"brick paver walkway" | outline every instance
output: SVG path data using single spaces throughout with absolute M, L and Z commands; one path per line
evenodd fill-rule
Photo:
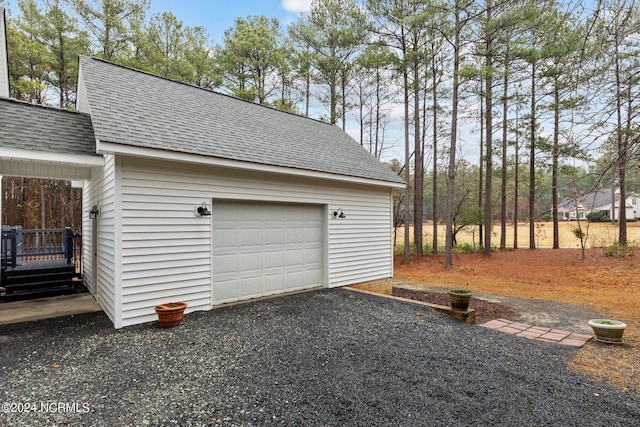
M 589 335 L 578 334 L 561 330 L 529 325 L 515 322 L 504 319 L 495 319 L 479 325 L 480 326 L 516 335 L 521 337 L 566 345 L 577 347 L 581 347 L 593 337 Z

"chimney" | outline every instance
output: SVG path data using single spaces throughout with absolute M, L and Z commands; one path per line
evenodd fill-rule
M 5 10 L 1 5 L 0 8 L 0 97 L 9 97 L 9 77 L 7 44 Z

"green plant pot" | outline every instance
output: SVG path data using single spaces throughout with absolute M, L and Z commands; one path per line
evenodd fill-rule
M 621 344 L 624 331 L 626 328 L 626 324 L 620 321 L 608 319 L 592 319 L 587 323 L 592 327 L 596 340 L 600 342 L 612 344 Z
M 467 310 L 469 306 L 470 300 L 473 292 L 466 290 L 452 290 L 448 292 L 451 305 L 453 309 L 460 310 Z

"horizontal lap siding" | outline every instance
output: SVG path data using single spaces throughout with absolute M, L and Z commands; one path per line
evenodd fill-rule
M 337 207 L 342 209 L 346 218 L 329 220 L 330 231 L 329 236 L 330 255 L 329 274 L 332 279 L 331 286 L 340 286 L 384 278 L 392 277 L 392 250 L 391 246 L 392 230 L 390 198 L 389 192 L 367 192 L 363 190 L 350 194 L 344 194 L 335 201 Z
M 114 313 L 116 326 L 118 326 L 121 318 L 119 298 L 119 285 L 117 277 L 117 260 L 116 251 L 117 245 L 115 240 L 116 235 L 116 159 L 112 156 L 107 157 L 105 167 L 105 183 L 103 189 L 103 198 L 99 205 L 98 234 L 98 247 L 99 259 L 98 274 L 99 296 L 106 301 L 114 306 L 117 311 Z
M 193 210 L 204 201 L 210 209 L 216 209 L 215 200 L 245 200 L 324 205 L 331 209 L 342 209 L 347 219 L 328 219 L 328 249 L 327 286 L 337 286 L 390 277 L 392 272 L 390 190 L 331 182 L 235 171 L 228 169 L 172 164 L 164 162 L 123 159 L 121 196 L 122 212 L 122 297 L 124 324 L 131 324 L 155 320 L 153 305 L 178 298 L 189 304 L 188 310 L 210 309 L 211 305 L 211 218 L 196 217 Z
M 153 307 L 158 304 L 179 300 L 188 304 L 188 311 L 205 310 L 211 308 L 211 223 L 209 218 L 195 216 L 195 207 L 204 202 L 210 205 L 209 199 L 202 196 L 202 191 L 192 191 L 190 180 L 163 174 L 161 168 L 150 168 L 143 171 L 138 169 L 135 163 L 123 162 L 121 195 L 122 211 L 122 286 L 123 324 L 133 324 L 155 320 L 156 316 Z
M 115 160 L 113 156 L 107 156 L 104 168 L 92 168 L 91 180 L 85 183 L 83 199 L 83 263 L 84 279 L 95 294 L 97 285 L 98 302 L 109 318 L 117 325 L 119 317 L 117 298 L 116 280 L 114 228 L 115 220 Z M 99 209 L 98 230 L 98 266 L 94 266 L 91 252 L 93 245 L 91 241 L 92 235 L 92 222 L 89 218 L 89 212 L 94 205 L 98 205 Z M 91 283 L 93 268 L 98 268 L 97 278 L 98 284 Z

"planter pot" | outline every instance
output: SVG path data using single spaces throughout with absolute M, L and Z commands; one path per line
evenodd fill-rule
M 176 302 L 172 303 L 167 303 L 158 305 L 154 308 L 158 316 L 160 326 L 164 328 L 168 328 L 180 325 L 183 320 L 184 309 L 185 310 L 188 304 L 181 302 Z
M 453 290 L 448 292 L 449 297 L 452 308 L 459 310 L 467 310 L 469 305 L 470 300 L 472 295 L 472 292 L 468 290 Z
M 588 323 L 592 328 L 597 341 L 605 343 L 613 343 L 618 344 L 622 343 L 622 338 L 624 331 L 626 328 L 626 324 L 620 321 L 607 319 L 591 319 Z

